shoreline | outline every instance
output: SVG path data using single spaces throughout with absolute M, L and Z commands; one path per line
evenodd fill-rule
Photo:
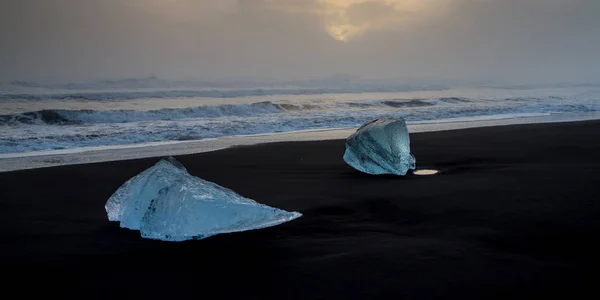
M 216 151 L 238 146 L 265 144 L 265 143 L 314 141 L 344 139 L 354 132 L 357 128 L 347 129 L 322 129 L 234 136 L 229 136 L 191 141 L 172 141 L 143 144 L 104 146 L 24 153 L 16 153 L 0 154 L 0 173 L 20 170 L 41 168 L 65 165 L 71 165 L 156 157 L 193 154 Z M 600 119 L 600 115 L 597 111 L 587 113 L 568 113 L 552 114 L 544 116 L 493 119 L 485 120 L 465 121 L 439 120 L 443 122 L 408 124 L 409 134 L 467 129 L 528 124 L 542 124 L 562 122 L 578 122 Z
M 417 160 L 417 169 L 438 169 L 440 173 L 430 176 L 368 176 L 354 170 L 343 162 L 344 140 L 272 143 L 230 148 L 218 151 L 176 156 L 191 174 L 231 189 L 243 196 L 276 208 L 303 213 L 303 217 L 278 226 L 245 232 L 219 235 L 202 240 L 174 243 L 143 239 L 138 232 L 121 228 L 107 219 L 104 204 L 113 192 L 128 179 L 156 163 L 157 158 L 149 158 L 24 170 L 0 173 L 0 238 L 4 242 L 0 265 L 9 275 L 6 286 L 24 296 L 43 289 L 47 295 L 83 298 L 170 298 L 215 293 L 223 297 L 254 299 L 304 299 L 327 298 L 356 299 L 390 298 L 423 299 L 525 299 L 554 297 L 575 298 L 599 296 L 594 273 L 600 265 L 595 237 L 600 233 L 599 213 L 600 147 L 600 121 L 486 127 L 415 134 L 411 139 L 411 148 Z M 27 290 L 19 288 L 24 284 L 37 288 Z

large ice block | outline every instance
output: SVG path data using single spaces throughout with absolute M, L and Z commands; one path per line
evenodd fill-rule
M 250 230 L 273 226 L 298 218 L 302 215 L 297 212 L 289 212 L 258 203 L 253 200 L 241 196 L 233 191 L 208 181 L 190 175 L 184 167 L 173 158 L 166 158 L 129 180 L 118 189 L 108 200 L 105 207 L 110 221 L 119 221 L 121 226 L 125 228 L 140 230 L 142 237 L 170 241 L 182 241 L 192 239 L 201 239 L 217 234 Z
M 375 175 L 388 174 L 401 175 L 405 175 L 409 169 L 415 169 L 416 165 L 416 160 L 414 156 L 410 151 L 410 142 L 409 135 L 405 121 L 401 118 L 392 118 L 388 117 L 375 120 L 365 124 L 362 126 L 346 140 L 346 150 L 343 157 L 344 161 L 354 168 L 362 172 Z

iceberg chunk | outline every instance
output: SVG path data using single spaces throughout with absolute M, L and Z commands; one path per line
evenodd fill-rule
M 386 174 L 405 175 L 409 169 L 415 170 L 416 164 L 416 160 L 414 156 L 410 151 L 410 142 L 409 135 L 405 121 L 401 118 L 392 118 L 388 117 L 375 120 L 365 124 L 359 128 L 356 132 L 347 138 L 346 143 L 346 150 L 343 157 L 344 161 L 351 166 L 359 171 L 370 174 L 377 175 Z
M 268 206 L 243 197 L 233 191 L 208 181 L 190 175 L 184 167 L 173 158 L 166 158 L 126 182 L 108 199 L 105 208 L 110 221 L 119 221 L 121 227 L 136 230 L 140 230 L 142 237 L 170 241 L 182 241 L 192 239 L 201 239 L 217 234 L 250 230 L 273 226 L 298 218 L 302 215 L 297 212 L 289 212 Z

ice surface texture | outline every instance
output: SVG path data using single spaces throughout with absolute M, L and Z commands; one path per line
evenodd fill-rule
M 346 150 L 343 157 L 345 162 L 354 168 L 362 172 L 375 175 L 386 174 L 405 175 L 409 169 L 415 169 L 416 164 L 416 160 L 414 156 L 410 151 L 410 142 L 409 135 L 405 121 L 401 118 L 382 118 L 367 123 L 362 126 L 346 140 Z
M 289 212 L 258 203 L 250 199 L 242 197 L 233 191 L 191 175 L 187 171 L 180 163 L 173 158 L 165 158 L 152 167 L 132 178 L 122 185 L 107 201 L 105 207 L 110 221 L 120 221 L 120 227 L 140 230 L 142 237 L 170 241 L 182 241 L 192 239 L 200 239 L 222 233 L 238 232 L 274 226 L 298 218 L 302 214 L 295 212 Z

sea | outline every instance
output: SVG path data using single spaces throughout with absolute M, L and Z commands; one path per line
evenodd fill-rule
M 289 132 L 355 128 L 366 122 L 385 116 L 403 117 L 409 125 L 533 118 L 543 116 L 581 113 L 595 116 L 600 109 L 600 84 L 531 85 L 527 86 L 491 85 L 447 86 L 440 84 L 385 84 L 354 82 L 310 84 L 304 83 L 267 84 L 245 83 L 222 85 L 198 82 L 172 82 L 155 78 L 143 78 L 96 82 L 46 85 L 19 81 L 0 83 L 0 158 L 39 155 L 59 150 L 80 151 L 103 148 L 126 148 L 139 145 L 174 143 L 185 141 L 202 141 L 226 137 L 279 134 Z

